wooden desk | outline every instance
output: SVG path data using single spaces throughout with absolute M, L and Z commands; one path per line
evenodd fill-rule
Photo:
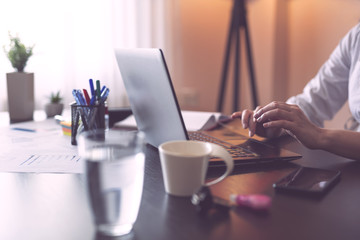
M 138 218 L 132 236 L 125 239 L 149 240 L 220 239 L 288 239 L 301 240 L 308 239 L 345 240 L 360 239 L 360 230 L 359 226 L 360 214 L 360 163 L 335 156 L 326 152 L 309 150 L 289 138 L 282 138 L 272 143 L 300 153 L 305 157 L 293 163 L 302 165 L 330 169 L 342 170 L 341 181 L 324 197 L 320 199 L 307 198 L 275 193 L 271 184 L 287 173 L 292 168 L 292 164 L 281 166 L 249 168 L 237 168 L 234 174 L 222 182 L 212 187 L 213 194 L 225 198 L 231 193 L 264 193 L 273 197 L 273 205 L 268 213 L 258 213 L 240 208 L 233 209 L 228 214 L 216 213 L 205 217 L 199 216 L 188 198 L 182 198 L 169 196 L 165 193 L 158 153 L 156 149 L 148 147 L 146 151 L 145 181 L 142 201 Z M 60 174 L 0 173 L 0 239 L 68 240 L 109 239 L 96 235 L 92 222 L 82 174 Z M 209 175 L 220 174 L 218 170 L 210 170 Z

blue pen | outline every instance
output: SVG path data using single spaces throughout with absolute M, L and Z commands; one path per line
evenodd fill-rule
M 101 90 L 100 92 L 100 96 L 101 96 L 106 88 L 106 86 L 104 85 Z
M 72 92 L 72 96 L 73 95 L 77 105 L 81 105 L 81 103 L 77 95 L 77 92 L 75 88 Z
M 80 97 L 78 93 L 78 90 L 74 89 L 72 92 L 73 95 L 77 105 L 79 106 L 83 105 L 80 99 Z M 81 109 L 81 115 L 85 114 L 84 113 L 84 110 L 81 106 L 80 111 Z
M 90 90 L 92 98 L 94 95 L 95 97 L 95 91 L 93 81 L 93 79 L 89 79 Z
M 29 132 L 36 132 L 36 130 L 32 129 L 25 128 L 15 127 L 11 129 L 14 130 Z
M 95 95 L 93 96 L 92 97 L 90 101 L 90 104 L 88 105 L 93 106 L 95 104 L 96 100 L 96 96 Z
M 84 107 L 81 107 L 83 112 L 84 112 L 84 115 L 85 113 L 88 118 L 89 113 L 89 108 L 86 107 L 87 105 L 86 101 L 81 91 L 82 90 L 77 90 L 76 93 L 80 102 L 80 105 Z
M 110 92 L 109 88 L 105 88 L 107 89 L 101 94 L 100 101 L 100 103 L 104 103 L 106 100 L 109 94 L 109 90 Z
M 80 116 L 82 120 L 83 125 L 85 130 L 89 130 L 88 129 L 87 119 L 84 112 L 86 110 L 82 107 L 79 108 L 80 114 Z M 77 91 L 75 88 L 72 92 L 73 95 L 77 104 L 77 105 L 81 106 L 82 104 L 80 99 L 82 94 L 80 96 L 78 93 L 78 91 L 82 92 L 79 90 Z
M 80 101 L 80 104 L 84 106 L 86 106 L 86 104 L 87 106 L 86 101 L 81 91 L 82 90 L 76 90 L 76 93 Z

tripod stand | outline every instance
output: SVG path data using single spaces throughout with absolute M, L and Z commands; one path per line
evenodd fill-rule
M 223 66 L 221 82 L 219 97 L 218 102 L 217 111 L 221 112 L 223 104 L 224 98 L 224 94 L 226 85 L 229 66 L 230 54 L 231 47 L 235 45 L 234 73 L 233 100 L 233 112 L 238 111 L 239 95 L 239 82 L 240 78 L 239 74 L 240 66 L 240 30 L 243 29 L 245 34 L 246 48 L 247 52 L 248 67 L 250 80 L 252 95 L 252 101 L 254 109 L 258 105 L 255 81 L 255 77 L 252 60 L 252 55 L 251 51 L 249 34 L 246 17 L 245 0 L 234 0 L 232 11 L 231 21 L 229 30 L 225 55 Z M 231 42 L 235 39 L 235 43 Z

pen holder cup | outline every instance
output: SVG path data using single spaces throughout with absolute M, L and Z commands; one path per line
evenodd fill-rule
M 76 139 L 77 135 L 84 131 L 90 130 L 101 129 L 105 129 L 105 116 L 106 108 L 105 104 L 101 104 L 92 106 L 83 105 L 71 104 L 71 145 L 77 145 L 77 141 Z

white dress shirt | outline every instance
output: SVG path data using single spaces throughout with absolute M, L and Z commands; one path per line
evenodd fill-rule
M 320 127 L 324 127 L 324 120 L 330 120 L 340 109 L 344 105 L 346 101 L 349 101 L 349 105 L 352 116 L 360 123 L 360 36 L 360 23 L 350 30 L 340 42 L 328 59 L 320 69 L 316 76 L 306 85 L 302 93 L 292 97 L 287 100 L 288 103 L 298 105 L 312 122 Z

